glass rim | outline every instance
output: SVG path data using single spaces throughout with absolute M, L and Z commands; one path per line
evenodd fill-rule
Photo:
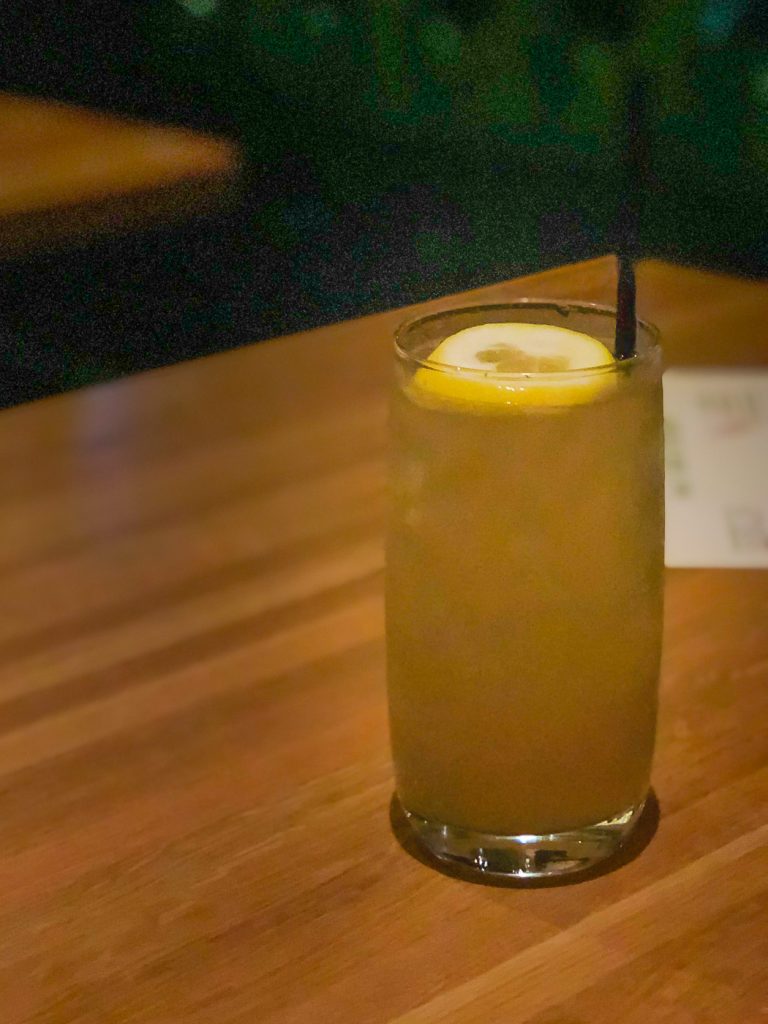
M 641 353 L 636 350 L 631 357 L 606 364 L 555 371 L 503 371 L 473 367 L 459 367 L 417 356 L 407 350 L 402 343 L 405 335 L 415 327 L 451 315 L 525 308 L 564 310 L 608 317 L 615 321 L 617 314 L 617 307 L 606 304 L 578 301 L 537 298 L 522 298 L 502 302 L 480 303 L 451 307 L 426 314 L 415 315 L 400 323 L 394 334 L 394 349 L 397 357 L 416 367 L 443 373 L 454 373 L 458 370 L 463 375 L 485 379 L 499 379 L 507 381 L 555 380 L 560 379 L 565 380 L 587 375 L 596 376 L 617 372 L 647 360 L 660 348 L 660 331 L 653 323 L 640 319 L 636 320 L 638 331 L 643 331 L 650 340 L 650 353 Z

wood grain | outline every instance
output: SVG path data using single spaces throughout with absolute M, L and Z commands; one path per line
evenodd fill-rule
M 444 876 L 413 859 L 397 844 L 388 821 L 391 786 L 383 673 L 381 596 L 385 418 L 391 331 L 407 312 L 395 310 L 0 413 L 1 530 L 0 703 L 0 994 L 3 1024 L 291 1024 L 331 1021 L 350 1024 L 694 1022 L 733 1024 L 763 1020 L 768 1006 L 767 843 L 768 577 L 765 572 L 680 570 L 669 573 L 659 748 L 653 775 L 662 813 L 656 835 L 641 854 L 615 871 L 576 885 L 532 890 L 482 887 Z M 766 364 L 767 285 L 651 263 L 640 267 L 640 312 L 663 328 L 670 362 Z M 488 301 L 523 294 L 610 301 L 613 263 L 602 259 L 469 294 Z
M 139 123 L 57 102 L 0 92 L 0 257 L 17 256 L 29 251 L 79 241 L 101 232 L 135 227 L 156 219 L 197 214 L 202 206 L 221 199 L 233 182 L 240 162 L 234 144 L 187 130 Z

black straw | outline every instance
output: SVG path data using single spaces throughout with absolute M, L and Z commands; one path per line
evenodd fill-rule
M 617 312 L 616 323 L 615 354 L 616 360 L 624 360 L 630 358 L 635 354 L 636 344 L 636 292 L 634 266 L 631 257 L 619 254 L 618 264 Z
M 618 360 L 625 360 L 634 356 L 636 348 L 636 292 L 634 264 L 639 248 L 641 193 L 644 176 L 645 154 L 643 149 L 644 107 L 645 99 L 642 78 L 635 72 L 630 72 L 625 109 L 625 135 L 624 146 L 622 203 L 619 221 L 619 243 L 616 332 L 615 343 L 615 355 Z

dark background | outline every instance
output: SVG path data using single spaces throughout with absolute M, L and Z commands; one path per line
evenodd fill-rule
M 637 209 L 632 243 L 638 253 L 753 275 L 768 274 L 766 178 L 768 156 L 768 4 L 738 0 L 653 0 L 623 5 L 542 0 L 312 0 L 218 0 L 24 4 L 12 0 L 0 12 L 0 87 L 230 135 L 243 145 L 247 160 L 241 194 L 231 207 L 190 220 L 0 264 L 0 342 L 3 354 L 2 401 L 7 404 L 156 365 L 613 251 L 626 235 L 628 209 Z M 627 96 L 632 81 L 641 82 L 644 101 L 633 178 L 628 180 Z

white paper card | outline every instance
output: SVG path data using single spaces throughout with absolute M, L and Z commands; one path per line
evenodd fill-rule
M 671 368 L 664 373 L 664 404 L 666 447 L 666 565 L 673 567 L 768 567 L 768 369 L 697 369 Z

